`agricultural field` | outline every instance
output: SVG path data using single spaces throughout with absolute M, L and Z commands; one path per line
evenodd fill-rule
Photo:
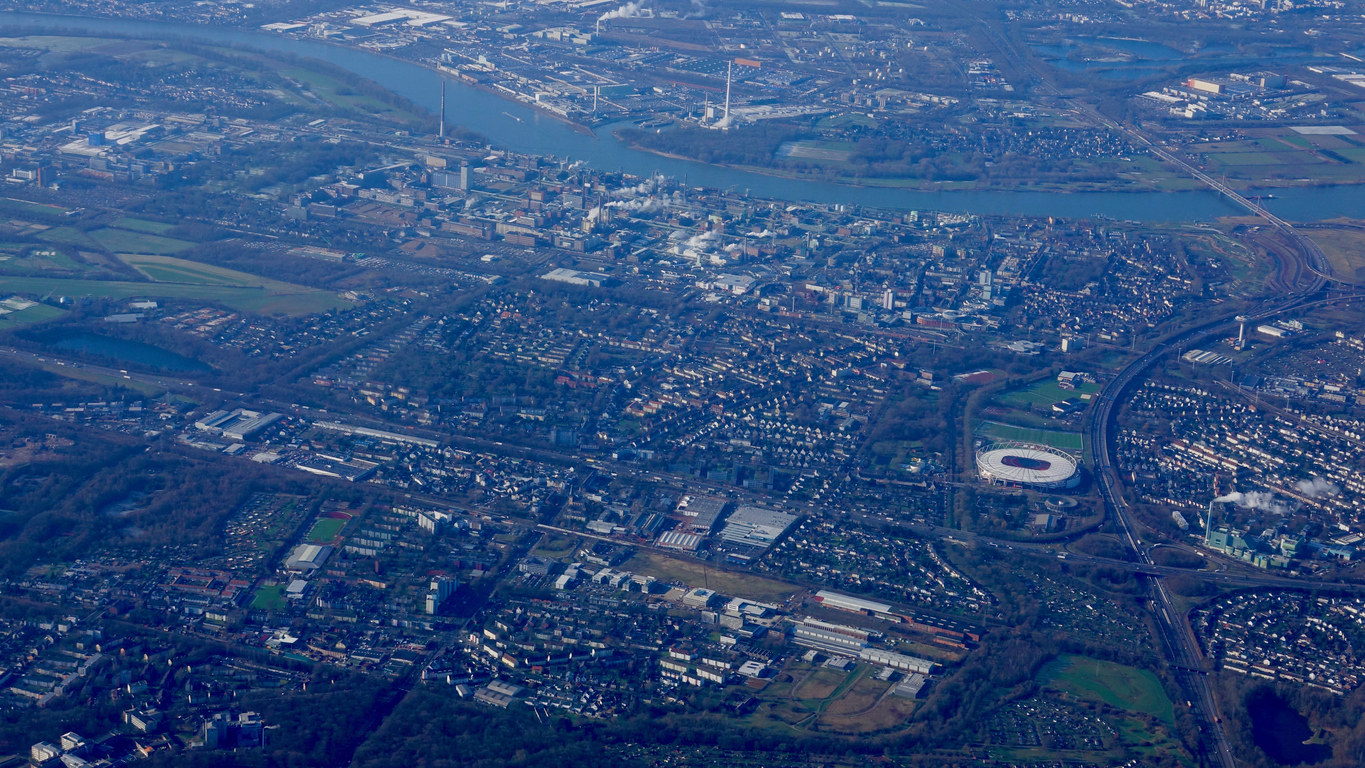
M 1084 438 L 1082 434 L 1069 432 L 1023 427 L 986 421 L 978 428 L 977 434 L 991 439 L 1037 443 L 1068 451 L 1078 452 L 1084 450 Z
M 0 315 L 0 330 L 6 330 L 49 320 L 59 317 L 65 314 L 63 310 L 43 304 L 39 304 L 16 311 L 6 311 Z
M 1077 656 L 1063 655 L 1043 668 L 1038 675 L 1038 683 L 1084 699 L 1101 702 L 1127 711 L 1150 716 L 1169 724 L 1174 724 L 1173 705 L 1155 674 L 1124 665 Z
M 37 236 L 39 240 L 56 244 L 65 244 L 90 249 L 101 249 L 101 245 L 92 239 L 84 232 L 73 227 L 63 226 L 46 230 Z
M 62 251 L 51 248 L 40 248 L 34 249 L 25 249 L 27 253 L 19 252 L 12 255 L 7 253 L 0 256 L 0 272 L 14 274 L 23 274 L 60 273 L 90 271 L 93 267 L 89 264 L 78 262 Z
M 1189 148 L 1206 158 L 1208 172 L 1250 181 L 1290 183 L 1305 178 L 1332 183 L 1357 183 L 1362 180 L 1361 160 L 1365 160 L 1365 143 L 1360 136 L 1300 135 L 1285 127 L 1250 129 L 1248 138 L 1234 141 L 1193 144 Z

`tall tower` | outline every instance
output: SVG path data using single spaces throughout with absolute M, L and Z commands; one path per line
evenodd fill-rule
M 730 109 L 731 91 L 733 60 L 727 66 L 726 100 L 725 102 L 724 113 L 722 121 L 727 130 L 730 126 Z
M 1239 332 L 1236 347 L 1239 350 L 1243 349 L 1245 345 L 1244 330 L 1248 317 L 1240 315 L 1235 318 L 1239 325 Z
M 443 77 L 441 83 L 439 118 L 439 137 L 444 140 L 446 111 L 445 108 L 445 103 L 446 83 Z

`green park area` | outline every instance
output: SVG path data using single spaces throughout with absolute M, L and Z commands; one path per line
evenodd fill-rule
M 310 530 L 306 538 L 309 543 L 320 544 L 327 544 L 334 540 L 345 526 L 346 520 L 330 518 L 325 518 L 317 521 Z
M 1078 656 L 1062 655 L 1041 669 L 1038 678 L 1039 683 L 1081 698 L 1100 702 L 1132 712 L 1148 715 L 1170 724 L 1174 723 L 1173 703 L 1166 694 L 1158 678 L 1152 672 L 1114 663 Z

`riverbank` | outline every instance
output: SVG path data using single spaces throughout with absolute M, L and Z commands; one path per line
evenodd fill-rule
M 931 193 L 1008 192 L 1065 194 L 1114 193 L 1167 193 L 1205 189 L 1196 181 L 1190 180 L 1184 189 L 1174 190 L 1093 185 L 1082 182 L 1070 182 L 1065 184 L 1007 185 L 975 182 L 935 181 L 912 179 L 868 179 L 852 180 L 847 177 L 815 178 L 774 168 L 717 163 L 705 163 L 697 159 L 653 149 L 624 139 L 614 130 L 612 136 L 629 149 L 669 159 L 703 164 L 708 166 L 779 179 L 838 185 L 858 189 L 881 189 L 889 191 L 907 191 Z M 1172 180 L 1181 180 L 1173 175 Z
M 439 108 L 441 81 L 447 81 L 448 124 L 459 125 L 489 138 L 512 151 L 584 161 L 592 167 L 646 178 L 657 173 L 706 187 L 748 189 L 753 196 L 800 203 L 862 205 L 886 209 L 1079 218 L 1099 216 L 1123 220 L 1156 221 L 1211 221 L 1243 210 L 1212 191 L 1196 190 L 1149 194 L 1135 190 L 1118 192 L 1005 190 L 918 190 L 846 185 L 822 181 L 787 178 L 740 169 L 717 167 L 690 160 L 665 157 L 628 147 L 610 132 L 625 121 L 591 133 L 574 129 L 566 123 L 528 105 L 497 96 L 410 61 L 351 47 L 234 28 L 0 12 L 0 25 L 24 31 L 60 27 L 127 36 L 171 36 L 290 53 L 316 58 L 367 78 L 435 114 Z M 1365 197 L 1352 187 L 1280 190 L 1268 204 L 1275 214 L 1292 221 L 1314 221 L 1345 216 L 1365 220 Z
M 1169 171 L 1153 185 L 1141 186 L 1138 181 L 1116 179 L 1110 182 L 1001 183 L 974 181 L 936 181 L 906 178 L 886 178 L 814 177 L 777 168 L 708 162 L 685 156 L 654 149 L 626 139 L 615 129 L 611 134 L 618 142 L 632 150 L 674 160 L 689 162 L 751 174 L 795 181 L 834 184 L 853 188 L 934 193 L 979 192 L 1074 194 L 1168 194 L 1208 189 L 1197 180 Z M 1253 183 L 1247 180 L 1229 179 L 1228 186 L 1241 193 L 1253 196 L 1260 190 L 1354 187 L 1365 185 L 1365 179 L 1342 181 L 1326 181 L 1314 179 L 1259 179 Z M 1159 165 L 1160 160 L 1150 158 Z

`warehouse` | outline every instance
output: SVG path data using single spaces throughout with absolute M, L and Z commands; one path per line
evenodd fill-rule
M 824 590 L 816 593 L 815 600 L 825 607 L 857 613 L 874 615 L 891 614 L 893 610 L 892 605 L 869 601 Z
M 920 674 L 930 674 L 937 665 L 933 662 L 920 658 L 874 648 L 865 648 L 858 653 L 861 660 L 902 671 Z
M 793 642 L 798 645 L 823 651 L 851 656 L 856 655 L 867 648 L 867 643 L 849 635 L 833 631 L 816 626 L 802 625 L 796 625 L 793 629 Z
M 750 506 L 742 506 L 731 515 L 727 525 L 721 532 L 720 537 L 728 543 L 764 548 L 770 545 L 798 520 L 797 516 L 779 511 Z

